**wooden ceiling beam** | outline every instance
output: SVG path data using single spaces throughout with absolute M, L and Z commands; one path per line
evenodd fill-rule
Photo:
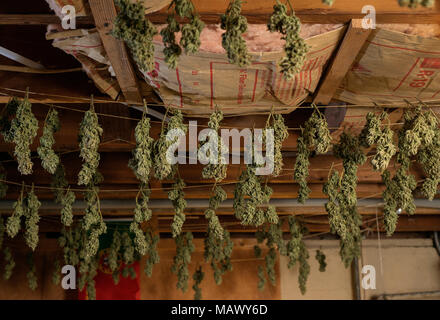
M 90 0 L 89 2 L 96 26 L 99 33 L 106 52 L 112 66 L 121 89 L 127 102 L 136 103 L 142 103 L 142 94 L 139 86 L 135 69 L 131 62 L 130 57 L 124 43 L 113 37 L 110 33 L 112 29 L 114 20 L 117 14 L 113 0 Z
M 362 26 L 362 20 L 358 19 L 352 20 L 339 48 L 335 56 L 328 67 L 324 75 L 321 79 L 313 100 L 314 103 L 322 105 L 327 105 L 331 100 L 342 81 L 354 62 L 360 51 L 371 33 L 372 29 L 364 29 Z

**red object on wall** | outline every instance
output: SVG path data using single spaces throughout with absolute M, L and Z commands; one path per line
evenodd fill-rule
M 117 285 L 114 284 L 112 274 L 105 260 L 106 255 L 106 251 L 100 251 L 100 259 L 99 268 L 96 277 L 94 278 L 96 291 L 96 300 L 140 300 L 140 290 L 139 263 L 137 260 L 132 266 L 136 273 L 136 278 L 132 279 L 129 275 L 126 279 L 120 275 L 120 279 Z M 88 300 L 86 285 L 83 290 L 79 291 L 78 298 L 80 300 Z M 126 265 L 121 264 L 121 271 Z

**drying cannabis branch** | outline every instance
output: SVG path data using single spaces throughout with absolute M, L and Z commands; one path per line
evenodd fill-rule
M 226 230 L 224 230 L 221 239 L 208 227 L 207 237 L 204 240 L 204 258 L 207 263 L 210 263 L 210 265 L 213 270 L 214 279 L 217 285 L 220 285 L 222 282 L 222 276 L 228 271 L 232 271 L 231 256 L 233 248 L 233 243 L 230 237 L 230 233 Z
M 204 278 L 204 272 L 202 271 L 202 267 L 200 266 L 201 267 L 197 268 L 193 275 L 194 284 L 192 288 L 193 288 L 194 292 L 194 300 L 201 300 L 202 298 L 202 292 L 200 286 L 200 285 Z
M 227 199 L 227 195 L 223 188 L 217 185 L 214 189 L 213 194 L 209 200 L 209 208 L 204 212 L 205 216 L 208 221 L 208 233 L 212 233 L 215 238 L 222 240 L 223 234 L 224 234 L 224 230 L 220 223 L 219 219 L 215 212 L 218 208 L 221 202 L 225 201 Z
M 152 216 L 152 212 L 148 205 L 150 193 L 148 186 L 141 183 L 139 192 L 136 198 L 136 205 L 134 211 L 134 215 L 133 220 L 129 227 L 131 232 L 136 236 L 134 240 L 136 249 L 141 256 L 145 255 L 148 249 L 148 244 L 143 231 L 141 227 L 141 224 L 150 220 Z
M 52 283 L 55 285 L 59 285 L 61 281 L 61 267 L 59 259 L 55 259 L 54 264 L 52 278 Z
M 145 264 L 144 270 L 145 274 L 149 277 L 151 278 L 154 265 L 160 262 L 160 258 L 157 249 L 157 245 L 160 239 L 158 234 L 154 234 L 150 229 L 146 233 L 146 240 L 148 244 L 148 248 L 146 254 L 147 258 Z
M 175 212 L 174 218 L 171 226 L 172 236 L 175 237 L 181 234 L 183 225 L 185 221 L 185 215 L 184 211 L 187 205 L 185 198 L 184 200 L 185 193 L 183 191 L 186 185 L 182 179 L 179 176 L 176 181 L 173 185 L 173 189 L 168 193 L 168 197 L 172 202 Z
M 60 124 L 58 116 L 58 112 L 52 107 L 47 114 L 43 129 L 43 133 L 40 139 L 40 145 L 37 149 L 37 152 L 41 160 L 42 166 L 45 170 L 52 174 L 54 174 L 60 162 L 59 158 L 52 148 L 55 143 L 54 134 L 56 132 L 60 129 Z
M 180 110 L 173 110 L 173 116 L 169 120 L 166 131 L 164 128 L 164 122 L 162 125 L 161 133 L 159 139 L 155 141 L 154 146 L 153 161 L 155 176 L 157 179 L 162 180 L 168 178 L 173 173 L 173 166 L 171 160 L 172 155 L 167 153 L 170 147 L 178 142 L 180 137 L 184 136 L 189 128 L 183 122 L 183 116 Z
M 78 185 L 89 185 L 93 179 L 97 171 L 99 165 L 100 155 L 98 152 L 101 137 L 103 133 L 103 129 L 99 126 L 98 117 L 94 110 L 93 99 L 89 110 L 85 114 L 80 126 L 79 133 L 79 138 L 80 156 L 84 162 L 78 176 Z
M 227 152 L 227 149 L 221 137 L 218 133 L 223 116 L 223 112 L 218 109 L 211 114 L 208 124 L 208 128 L 213 129 L 208 134 L 205 140 L 200 142 L 199 157 L 199 161 L 202 163 L 207 163 L 202 170 L 202 177 L 205 179 L 213 179 L 217 182 L 221 181 L 226 178 L 227 170 L 227 165 L 224 159 L 223 154 Z
M 99 195 L 99 188 L 97 184 L 101 183 L 103 179 L 101 174 L 96 171 L 93 178 L 87 186 L 87 190 L 84 194 L 84 198 L 86 203 L 86 207 L 84 216 L 82 220 L 82 227 L 86 234 L 85 251 L 85 256 L 89 258 L 95 256 L 98 250 L 99 246 L 99 235 L 106 233 L 107 229 L 105 222 L 103 220 L 102 215 L 100 210 Z
M 260 206 L 268 204 L 273 190 L 265 184 L 263 187 L 261 184 L 260 177 L 256 175 L 256 170 L 258 166 L 253 164 L 248 164 L 241 174 L 235 188 L 234 195 L 233 207 L 235 211 L 235 216 L 241 221 L 242 225 L 260 226 L 266 222 L 271 223 L 278 223 L 278 216 L 274 206 L 268 205 L 266 209 Z
M 27 264 L 29 269 L 26 276 L 27 276 L 29 288 L 33 291 L 34 291 L 37 289 L 38 285 L 38 279 L 36 274 L 36 270 L 35 266 L 34 257 L 32 253 L 29 253 L 27 256 Z
M 389 124 L 388 113 L 382 112 L 379 117 L 373 112 L 369 112 L 366 117 L 367 121 L 361 133 L 359 138 L 361 146 L 368 148 L 373 145 L 376 145 L 376 153 L 371 161 L 372 166 L 375 171 L 383 172 L 388 166 L 391 159 L 396 154 L 396 148 L 393 142 L 393 134 L 394 134 L 389 125 L 382 126 L 382 122 L 387 119 Z
M 271 154 L 267 155 L 268 159 L 265 161 L 273 161 L 274 166 L 272 176 L 280 176 L 283 166 L 282 149 L 282 145 L 283 141 L 287 138 L 289 134 L 286 126 L 284 123 L 284 117 L 280 114 L 273 114 L 272 111 L 268 118 L 266 125 L 266 129 L 273 130 L 273 144 L 274 146 L 273 159 Z M 265 134 L 264 138 L 266 138 L 267 132 L 265 130 Z M 272 122 L 269 121 L 272 120 Z
M 11 249 L 8 247 L 6 247 L 3 251 L 5 264 L 4 268 L 4 272 L 3 276 L 4 280 L 9 280 L 12 275 L 14 269 L 16 264 L 12 255 Z
M 315 106 L 315 110 L 309 119 L 305 123 L 300 135 L 297 140 L 298 153 L 295 164 L 294 173 L 294 180 L 298 182 L 299 186 L 298 202 L 303 203 L 307 200 L 311 191 L 307 184 L 307 178 L 309 174 L 309 158 L 311 153 L 313 152 L 317 154 L 324 154 L 328 152 L 331 146 L 331 137 L 327 121 L 320 111 Z
M 303 237 L 304 234 L 307 233 L 307 229 L 300 223 L 296 220 L 294 216 L 289 216 L 288 221 L 291 239 L 289 240 L 287 244 L 288 268 L 292 268 L 299 261 L 299 271 L 298 280 L 300 291 L 304 295 L 306 291 L 306 284 L 310 270 L 310 266 L 308 262 L 309 254 L 304 242 Z
M 278 32 L 282 34 L 282 39 L 286 41 L 284 47 L 285 55 L 278 64 L 286 80 L 291 80 L 302 69 L 309 48 L 305 41 L 300 36 L 301 24 L 299 18 L 296 17 L 293 9 L 291 6 L 291 15 L 287 15 L 287 7 L 278 0 L 274 7 L 274 11 L 269 20 L 267 27 L 270 32 Z
M 320 250 L 316 250 L 316 254 L 315 257 L 319 264 L 319 271 L 321 272 L 325 272 L 327 264 L 325 260 L 326 260 L 326 257 L 324 253 Z
M 333 171 L 328 181 L 323 187 L 323 192 L 329 197 L 329 201 L 326 203 L 325 207 L 328 214 L 331 232 L 339 235 L 340 239 L 340 255 L 346 267 L 350 265 L 354 257 L 359 256 L 360 252 L 361 233 L 360 228 L 362 220 L 357 210 L 357 197 L 356 193 L 357 181 L 357 172 L 358 166 L 363 164 L 366 160 L 366 156 L 362 152 L 360 145 L 360 139 L 345 132 L 341 134 L 339 143 L 335 145 L 333 149 L 335 156 L 343 160 L 344 175 L 340 177 L 337 171 Z
M 76 199 L 75 193 L 68 188 L 66 192 L 65 190 L 68 186 L 68 182 L 65 176 L 65 172 L 64 167 L 60 162 L 57 167 L 55 172 L 52 178 L 51 186 L 53 189 L 55 199 L 55 203 L 59 203 L 62 207 L 61 212 L 61 221 L 64 226 L 71 226 L 73 222 L 73 204 Z
M 38 126 L 38 121 L 32 113 L 32 106 L 27 96 L 20 103 L 17 108 L 16 117 L 12 120 L 10 129 L 13 134 L 13 141 L 15 145 L 14 155 L 16 156 L 18 164 L 18 170 L 22 175 L 27 175 L 32 173 L 33 164 L 31 160 L 31 152 L 30 147 L 37 134 Z
M 133 267 L 133 263 L 137 260 L 138 260 L 135 253 L 135 249 L 133 243 L 133 242 L 128 232 L 124 232 L 121 237 L 121 241 L 122 259 L 125 265 L 125 267 L 122 271 L 122 275 L 125 279 L 129 276 L 133 279 L 137 278 L 136 277 L 136 273 Z
M 229 61 L 231 64 L 235 64 L 241 67 L 248 66 L 251 62 L 251 58 L 248 52 L 246 42 L 243 38 L 242 34 L 246 32 L 248 27 L 247 20 L 241 13 L 242 4 L 243 0 L 232 0 L 229 5 L 225 14 L 221 15 L 221 28 L 226 31 L 222 35 L 222 47 L 226 50 Z
M 128 0 L 115 0 L 116 5 L 120 8 L 119 12 L 114 22 L 114 26 L 111 34 L 118 39 L 124 40 L 133 54 L 134 59 L 140 68 L 141 69 L 148 72 L 154 70 L 154 49 L 153 38 L 157 33 L 157 29 L 146 17 L 143 2 L 132 2 Z
M 13 142 L 14 136 L 14 132 L 12 129 L 12 123 L 11 118 L 15 117 L 17 112 L 18 107 L 20 104 L 20 102 L 18 98 L 12 97 L 8 102 L 3 109 L 1 113 L 0 122 L 0 132 L 2 135 L 5 141 L 9 143 Z
M 186 232 L 188 233 L 178 235 L 175 239 L 176 247 L 176 254 L 173 260 L 173 264 L 170 270 L 177 275 L 178 280 L 177 284 L 177 288 L 185 292 L 188 288 L 188 282 L 189 278 L 188 265 L 191 261 L 191 254 L 194 252 L 195 248 L 192 242 L 193 236 L 191 232 Z
M 420 5 L 424 7 L 432 7 L 434 6 L 435 0 L 398 0 L 399 5 L 403 7 L 416 8 Z

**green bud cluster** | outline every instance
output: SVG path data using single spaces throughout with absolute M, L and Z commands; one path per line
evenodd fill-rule
M 248 52 L 246 42 L 243 37 L 242 34 L 246 32 L 248 27 L 247 20 L 241 13 L 243 0 L 231 0 L 226 12 L 226 13 L 221 16 L 221 28 L 226 31 L 222 35 L 222 47 L 226 50 L 229 61 L 231 64 L 235 64 L 241 67 L 247 66 L 251 64 L 251 58 Z
M 297 145 L 298 151 L 294 171 L 294 180 L 298 182 L 299 186 L 298 198 L 298 202 L 303 203 L 307 200 L 311 191 L 307 184 L 307 178 L 309 174 L 309 158 L 312 151 L 317 154 L 324 154 L 328 152 L 331 146 L 331 137 L 327 121 L 320 111 L 315 106 L 315 110 L 309 119 L 305 123 L 300 135 L 297 140 Z
M 4 258 L 5 264 L 4 268 L 4 272 L 3 276 L 4 280 L 9 280 L 11 277 L 16 264 L 15 263 L 11 250 L 9 247 L 6 247 L 3 251 Z
M 32 106 L 27 97 L 21 101 L 17 107 L 16 116 L 11 123 L 11 132 L 13 132 L 13 141 L 15 145 L 14 155 L 16 156 L 18 164 L 18 170 L 22 175 L 27 175 L 32 173 L 33 164 L 31 160 L 31 152 L 30 147 L 37 134 L 38 126 L 38 121 L 32 113 Z
M 194 292 L 194 300 L 201 300 L 202 298 L 202 291 L 200 287 L 200 285 L 204 278 L 204 272 L 202 271 L 202 267 L 200 266 L 201 267 L 197 268 L 193 275 L 194 284 L 192 288 L 193 288 Z
M 334 2 L 334 0 L 322 0 L 322 3 L 328 5 L 329 6 L 333 6 Z
M 145 264 L 144 270 L 145 274 L 149 277 L 151 278 L 154 265 L 160 262 L 160 257 L 157 250 L 157 246 L 160 238 L 158 234 L 154 234 L 150 229 L 146 233 L 146 239 L 148 246 L 147 253 L 146 251 L 147 258 Z
M 327 263 L 326 262 L 326 257 L 324 253 L 320 250 L 316 250 L 316 253 L 315 257 L 319 264 L 319 271 L 321 272 L 325 272 L 326 270 Z
M 60 130 L 60 124 L 58 114 L 58 112 L 53 108 L 49 110 L 46 118 L 43 129 L 43 133 L 40 139 L 40 145 L 37 149 L 37 152 L 41 160 L 42 167 L 47 171 L 52 174 L 54 174 L 60 162 L 59 156 L 56 154 L 52 148 L 55 143 L 54 133 Z
M 182 52 L 181 46 L 184 48 L 186 53 L 197 53 L 201 45 L 200 36 L 205 24 L 200 19 L 199 15 L 195 14 L 194 6 L 190 0 L 173 0 L 169 8 L 171 8 L 174 4 L 174 9 L 175 13 L 170 14 L 167 18 L 167 26 L 160 33 L 162 37 L 164 45 L 164 49 L 163 52 L 165 57 L 165 61 L 171 69 L 175 69 L 178 63 L 178 59 Z M 176 14 L 180 17 L 189 19 L 189 23 L 184 24 L 181 28 L 176 18 Z M 181 36 L 180 45 L 177 43 L 175 34 L 181 30 Z
M 233 248 L 233 243 L 230 237 L 230 233 L 224 229 L 221 238 L 210 228 L 208 227 L 207 237 L 204 240 L 204 258 L 207 263 L 209 263 L 213 271 L 214 279 L 217 285 L 220 285 L 222 282 L 222 276 L 228 271 L 232 271 L 231 256 Z
M 298 280 L 300 291 L 304 295 L 306 291 L 306 284 L 310 271 L 310 266 L 308 262 L 309 254 L 304 242 L 303 237 L 306 232 L 307 234 L 307 229 L 292 216 L 289 216 L 288 221 L 290 233 L 291 237 L 287 244 L 287 253 L 289 260 L 288 264 L 288 268 L 292 268 L 299 261 L 299 271 Z
M 151 127 L 150 120 L 144 112 L 142 119 L 138 123 L 135 129 L 136 148 L 132 151 L 133 157 L 129 161 L 129 166 L 134 172 L 138 180 L 145 184 L 148 184 L 151 170 L 152 168 L 152 158 L 151 154 L 154 140 L 150 136 L 150 129 Z
M 52 283 L 55 285 L 59 285 L 61 281 L 61 267 L 59 259 L 55 259 L 54 263 L 54 267 L 52 277 Z
M 0 132 L 4 138 L 5 142 L 9 143 L 13 142 L 14 136 L 14 132 L 12 129 L 12 123 L 11 119 L 16 116 L 17 111 L 19 104 L 20 106 L 20 101 L 19 99 L 14 97 L 14 98 L 10 99 L 3 109 L 1 113 L 0 120 Z
M 398 0 L 398 4 L 403 7 L 416 8 L 420 5 L 424 7 L 428 7 L 430 8 L 434 6 L 435 2 L 435 0 Z
M 227 199 L 227 195 L 223 188 L 219 186 L 215 186 L 213 194 L 209 200 L 209 208 L 204 212 L 205 216 L 208 221 L 208 232 L 212 233 L 214 236 L 220 240 L 223 238 L 224 230 L 220 223 L 219 219 L 215 212 L 218 208 L 221 202 L 225 201 Z
M 13 207 L 14 211 L 12 215 L 7 219 L 6 231 L 9 237 L 13 238 L 20 232 L 22 216 L 25 220 L 25 232 L 24 237 L 27 244 L 33 252 L 38 244 L 39 238 L 38 232 L 39 230 L 38 223 L 40 219 L 38 212 L 41 205 L 37 197 L 34 192 L 34 188 L 33 185 L 31 190 L 25 198 L 23 189 L 18 200 L 14 203 Z
M 89 185 L 92 181 L 97 171 L 99 165 L 100 155 L 98 150 L 103 130 L 100 126 L 98 121 L 98 117 L 95 112 L 93 102 L 88 110 L 85 114 L 80 126 L 79 133 L 79 138 L 80 156 L 84 161 L 81 169 L 78 175 L 78 185 Z
M 128 0 L 116 0 L 115 3 L 120 9 L 113 26 L 112 34 L 116 39 L 124 40 L 130 49 L 138 66 L 145 71 L 150 71 L 154 70 L 154 49 L 153 38 L 157 33 L 157 29 L 146 17 L 143 2 L 132 2 Z
M 133 279 L 137 278 L 136 277 L 136 273 L 134 269 L 133 264 L 138 259 L 135 252 L 135 248 L 132 239 L 128 233 L 129 232 L 124 232 L 121 237 L 121 241 L 122 259 L 125 265 L 125 267 L 122 271 L 122 275 L 125 279 L 129 276 Z
M 179 137 L 175 137 L 175 138 L 168 141 L 167 138 L 167 133 L 173 130 L 179 129 L 186 133 L 188 129 L 187 125 L 183 123 L 184 118 L 180 110 L 175 110 L 172 117 L 170 118 L 167 126 L 167 130 L 164 129 L 164 125 L 162 125 L 161 133 L 159 139 L 155 141 L 154 146 L 153 160 L 155 176 L 158 180 L 163 180 L 170 176 L 173 172 L 173 165 L 167 161 L 167 151 L 169 147 L 178 141 Z
M 241 174 L 234 191 L 234 196 L 233 207 L 235 212 L 235 216 L 240 220 L 242 225 L 260 226 L 266 222 L 271 223 L 278 223 L 278 216 L 275 207 L 270 205 L 266 209 L 260 206 L 268 204 L 272 193 L 272 189 L 266 185 L 262 186 L 259 176 L 256 175 L 257 166 L 253 164 L 248 164 Z
M 172 235 L 174 238 L 181 234 L 183 225 L 185 221 L 185 215 L 184 211 L 187 205 L 187 203 L 183 196 L 185 196 L 184 189 L 186 185 L 182 179 L 179 176 L 176 181 L 173 185 L 173 189 L 168 193 L 168 197 L 172 202 L 175 212 L 175 213 L 171 227 Z
M 34 291 L 37 289 L 38 285 L 38 279 L 36 273 L 36 269 L 34 261 L 34 258 L 32 253 L 31 253 L 27 255 L 27 264 L 29 269 L 26 276 L 27 276 L 29 288 L 33 291 Z
M 295 15 L 293 8 L 291 6 L 291 15 L 287 15 L 287 7 L 278 0 L 274 7 L 274 11 L 269 20 L 267 27 L 270 32 L 278 32 L 282 34 L 282 39 L 286 41 L 284 46 L 285 56 L 280 61 L 279 66 L 286 80 L 291 80 L 302 69 L 309 48 L 305 41 L 300 36 L 301 22 Z
M 376 153 L 371 161 L 372 166 L 375 171 L 383 172 L 388 166 L 391 159 L 396 153 L 396 148 L 393 142 L 393 136 L 394 134 L 389 125 L 382 126 L 382 122 L 386 119 L 389 123 L 387 112 L 382 112 L 379 117 L 373 112 L 369 112 L 366 117 L 367 121 L 359 137 L 361 146 L 365 147 L 369 147 L 376 144 Z
M 202 177 L 205 179 L 213 179 L 217 182 L 221 181 L 226 178 L 227 172 L 227 164 L 222 162 L 222 156 L 227 150 L 222 138 L 218 133 L 220 128 L 220 124 L 223 118 L 223 112 L 218 109 L 211 114 L 208 124 L 208 127 L 213 130 L 217 133 L 217 159 L 215 159 L 215 155 L 212 155 L 207 153 L 208 159 L 217 160 L 217 163 L 212 163 L 212 161 L 205 165 L 202 171 Z M 209 135 L 204 142 L 203 140 L 200 144 L 200 148 L 202 148 L 204 144 L 208 142 L 211 138 Z
M 341 257 L 346 267 L 350 265 L 354 257 L 359 256 L 360 252 L 361 233 L 360 228 L 362 220 L 357 210 L 357 198 L 356 194 L 357 180 L 357 168 L 366 161 L 366 157 L 362 152 L 360 145 L 360 139 L 345 132 L 341 134 L 339 143 L 333 147 L 335 156 L 343 160 L 344 175 L 340 177 L 337 171 L 333 171 L 328 181 L 323 188 L 323 192 L 328 195 L 329 199 L 325 206 L 329 218 L 330 228 L 332 232 L 338 234 L 340 238 L 340 251 Z
M 182 291 L 182 292 L 186 292 L 188 288 L 189 273 L 188 269 L 188 265 L 191 261 L 191 256 L 195 249 L 192 240 L 193 240 L 193 236 L 191 232 L 186 232 L 188 233 L 180 234 L 175 238 L 176 248 L 176 254 L 173 259 L 173 264 L 171 268 L 172 272 L 177 275 L 178 282 L 176 287 Z
M 64 167 L 60 161 L 52 177 L 51 188 L 52 186 L 54 194 L 54 198 L 55 203 L 59 203 L 62 207 L 61 212 L 61 221 L 64 226 L 71 226 L 73 222 L 73 205 L 76 199 L 75 193 L 68 188 L 67 192 L 65 190 L 68 186 L 68 182 L 65 176 L 65 171 Z
M 138 195 L 136 199 L 136 205 L 134 211 L 133 221 L 130 225 L 130 232 L 134 233 L 135 237 L 134 241 L 137 252 L 142 256 L 146 254 L 148 249 L 148 244 L 143 231 L 141 227 L 141 224 L 150 220 L 152 216 L 152 212 L 148 205 L 149 198 L 150 194 L 150 190 L 146 186 L 141 183 L 140 188 Z
M 82 227 L 86 234 L 85 253 L 86 257 L 90 258 L 96 255 L 98 251 L 99 245 L 99 235 L 106 233 L 107 229 L 105 222 L 103 220 L 102 215 L 100 210 L 99 193 L 99 187 L 97 186 L 103 179 L 101 174 L 97 171 L 96 171 L 91 181 L 87 186 L 87 190 L 84 194 L 84 198 L 86 203 L 86 207 L 84 216 L 82 220 Z
M 271 113 L 268 118 L 266 126 L 266 129 L 272 129 L 274 137 L 274 148 L 273 159 L 271 159 L 271 155 L 268 155 L 269 158 L 265 161 L 273 161 L 274 167 L 272 175 L 275 176 L 279 176 L 281 173 L 283 168 L 282 147 L 283 142 L 289 135 L 286 125 L 285 125 L 283 116 L 280 114 L 273 114 Z M 270 124 L 270 119 L 272 121 Z
M 79 264 L 80 260 L 80 249 L 83 245 L 83 241 L 84 237 L 83 236 L 84 233 L 80 227 L 71 228 L 67 228 L 63 227 L 61 230 L 61 234 L 58 240 L 59 245 L 63 252 L 63 260 L 66 265 L 71 265 L 75 266 Z

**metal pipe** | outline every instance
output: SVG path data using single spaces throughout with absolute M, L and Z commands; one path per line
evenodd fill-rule
M 319 207 L 324 206 L 328 199 L 310 199 L 304 204 L 298 203 L 296 198 L 291 199 L 271 199 L 269 204 L 279 208 L 298 208 Z M 105 199 L 100 201 L 101 210 L 132 210 L 135 206 L 135 199 L 119 199 L 117 200 Z M 172 209 L 173 207 L 171 201 L 166 199 L 151 199 L 148 206 L 152 209 Z M 415 199 L 415 204 L 417 207 L 432 208 L 440 208 L 440 199 L 435 199 L 431 201 L 423 199 Z M 209 199 L 187 199 L 187 208 L 207 208 L 209 205 Z M 358 201 L 358 206 L 370 206 L 372 207 L 383 206 L 383 199 L 364 199 Z M 60 210 L 61 206 L 51 201 L 42 201 L 41 210 Z M 10 211 L 15 201 L 9 200 L 2 200 L 0 203 L 0 211 Z M 86 202 L 83 200 L 76 200 L 73 206 L 73 210 L 81 210 L 86 208 Z M 233 208 L 233 199 L 228 199 L 220 204 L 220 208 Z

